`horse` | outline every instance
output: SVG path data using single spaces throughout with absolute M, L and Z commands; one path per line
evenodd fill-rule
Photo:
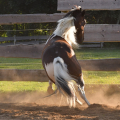
M 85 95 L 84 86 L 85 83 L 84 83 L 82 71 L 81 67 L 77 59 L 75 54 L 74 49 L 78 48 L 80 43 L 82 43 L 84 39 L 84 35 L 85 19 L 85 10 L 81 10 L 83 9 L 79 6 L 76 6 L 76 7 L 70 10 L 62 19 L 58 20 L 58 23 L 56 28 L 52 35 L 50 36 L 45 44 L 45 47 L 43 48 L 42 55 L 42 63 L 46 73 L 49 79 L 49 89 L 51 88 L 52 90 L 52 83 L 54 83 L 59 91 L 68 98 L 68 102 L 70 107 L 74 107 L 76 106 L 76 102 L 82 105 L 82 102 L 77 99 L 75 85 L 77 86 L 78 90 L 79 93 L 81 97 L 87 104 L 89 106 L 90 104 Z

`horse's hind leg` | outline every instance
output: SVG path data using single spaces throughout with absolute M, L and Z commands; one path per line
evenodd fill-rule
M 88 105 L 89 107 L 90 104 L 85 95 L 84 86 L 84 81 L 83 76 L 82 74 L 79 81 L 78 90 L 79 92 L 81 97 Z
M 75 107 L 76 106 L 75 102 L 76 102 L 81 105 L 82 105 L 82 102 L 78 100 L 80 99 L 77 98 L 77 96 L 73 96 L 73 98 L 69 98 L 68 96 L 67 101 L 67 102 L 71 108 L 72 106 Z
M 75 107 L 76 105 L 76 103 L 74 102 L 76 102 L 81 105 L 82 105 L 82 102 L 79 101 L 75 93 L 75 91 L 74 84 L 72 83 L 70 83 L 69 86 L 72 93 L 72 97 L 70 99 L 68 96 L 67 101 L 67 102 L 71 108 L 72 106 Z
M 47 91 L 49 94 L 52 94 L 54 91 L 52 87 L 53 82 L 49 80 L 49 85 Z
M 82 87 L 78 86 L 78 90 L 82 99 L 88 104 L 89 107 L 90 104 L 85 95 L 84 87 Z
M 78 100 L 77 96 L 76 98 L 76 102 L 81 105 L 82 105 L 82 102 Z

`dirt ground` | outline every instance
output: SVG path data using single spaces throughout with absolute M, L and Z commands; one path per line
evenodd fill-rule
M 0 93 L 0 120 L 80 120 L 120 120 L 120 91 L 118 90 L 113 89 L 112 92 L 106 87 L 105 87 L 101 89 L 97 87 L 96 88 L 98 89 L 94 90 L 93 89 L 89 90 L 87 87 L 86 91 L 86 95 L 88 99 L 91 104 L 90 106 L 87 106 L 82 99 L 78 98 L 83 102 L 83 105 L 81 106 L 77 104 L 76 103 L 76 108 L 69 108 L 67 105 L 66 97 L 65 99 L 64 96 L 61 100 L 61 96 L 58 94 L 54 95 L 50 97 L 44 98 L 43 97 L 47 95 L 47 93 L 37 92 L 10 93 Z

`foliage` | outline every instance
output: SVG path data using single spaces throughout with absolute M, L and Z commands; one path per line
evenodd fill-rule
M 44 13 L 51 14 L 57 12 L 57 0 L 18 0 L 20 1 L 16 0 L 0 0 L 0 14 L 27 14 L 40 13 Z
M 0 36 L 3 37 L 8 37 L 6 36 L 10 37 L 15 35 L 18 36 L 28 36 L 43 35 L 48 35 L 52 32 L 50 31 L 55 28 L 56 24 L 57 23 L 40 23 L 42 24 L 37 23 L 33 23 L 29 24 L 28 23 L 24 24 L 20 24 L 8 25 L 4 25 L 0 26 L 1 30 L 7 30 L 9 31 L 4 31 L 0 32 Z M 10 31 L 13 30 L 15 31 Z
M 50 14 L 57 13 L 57 0 L 18 0 L 0 0 L 0 14 L 28 14 L 43 13 Z M 0 31 L 0 36 L 3 37 L 8 37 L 16 35 L 17 36 L 27 36 L 42 35 L 51 34 L 52 32 L 48 30 L 39 30 L 42 29 L 51 29 L 55 28 L 56 24 L 57 23 L 42 23 L 40 24 L 22 24 L 6 25 L 2 25 L 0 26 L 0 30 L 4 30 L 2 31 Z M 112 10 L 106 11 L 108 10 L 104 10 L 100 11 L 86 11 L 86 19 L 88 24 L 120 24 L 120 10 L 110 11 Z M 114 43 L 105 43 L 104 46 L 107 47 L 115 46 L 116 48 L 116 44 Z M 38 29 L 36 30 L 25 30 L 27 29 Z M 15 30 L 13 31 L 3 31 L 5 30 Z M 22 31 L 15 31 L 17 30 L 24 30 Z M 117 45 L 119 48 L 120 44 L 119 45 L 117 43 Z
M 120 48 L 120 42 L 106 42 L 103 44 L 104 48 Z
M 20 1 L 16 0 L 0 0 L 0 14 L 30 14 L 41 13 L 52 14 L 58 12 L 57 9 L 57 0 L 18 0 Z M 56 24 L 54 23 L 46 23 L 42 24 L 22 24 L 6 25 L 2 25 L 0 26 L 0 30 L 15 30 L 13 31 L 0 31 L 0 35 L 1 37 L 14 36 L 14 35 L 19 36 L 26 36 L 37 35 L 41 35 L 41 34 L 43 35 L 50 34 L 50 32 L 45 30 L 39 31 L 35 30 L 31 31 L 15 31 L 18 30 L 35 29 L 50 29 L 54 28 Z
M 87 23 L 90 24 L 120 24 L 120 11 L 119 10 L 111 11 L 104 10 L 102 11 L 86 11 L 86 15 Z

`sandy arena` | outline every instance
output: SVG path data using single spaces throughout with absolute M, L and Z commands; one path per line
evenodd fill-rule
M 65 98 L 61 99 L 60 95 L 54 95 L 48 98 L 41 98 L 47 95 L 47 93 L 38 92 L 10 93 L 0 93 L 0 120 L 66 120 L 93 120 L 120 120 L 120 85 L 111 87 L 107 86 L 102 86 L 98 85 L 94 89 L 93 86 L 87 86 L 86 91 L 86 95 L 91 104 L 89 107 L 84 103 L 82 99 L 80 99 L 84 104 L 81 106 L 77 104 L 75 108 L 70 108 L 67 106 L 67 102 Z

